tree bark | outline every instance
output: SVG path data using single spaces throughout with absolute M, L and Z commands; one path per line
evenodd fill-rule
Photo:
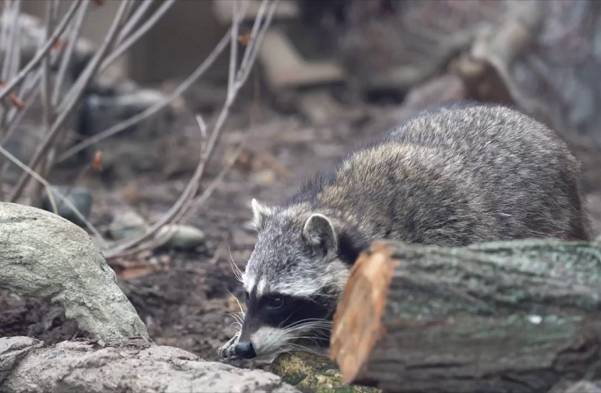
M 560 383 L 601 379 L 601 251 L 596 243 L 543 240 L 518 241 L 489 243 L 460 248 L 409 245 L 397 242 L 377 242 L 356 261 L 334 319 L 330 356 L 340 366 L 343 382 L 376 387 L 391 392 L 548 392 Z

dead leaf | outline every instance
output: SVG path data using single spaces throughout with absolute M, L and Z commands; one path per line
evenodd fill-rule
M 128 268 L 126 270 L 122 271 L 120 275 L 124 280 L 128 280 L 145 276 L 160 270 L 157 266 L 149 265 L 144 266 L 140 266 Z
M 93 161 L 93 168 L 98 171 L 101 171 L 102 169 L 102 151 L 99 150 L 95 152 L 95 155 Z
M 61 51 L 66 48 L 67 44 L 67 42 L 66 40 L 62 40 L 57 38 L 54 42 L 52 48 L 53 50 L 57 51 Z
M 248 45 L 248 44 L 250 41 L 250 34 L 245 34 L 243 35 L 239 35 L 238 37 L 238 41 L 243 45 Z

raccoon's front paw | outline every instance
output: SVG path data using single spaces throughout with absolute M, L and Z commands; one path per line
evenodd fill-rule
M 238 335 L 233 336 L 228 342 L 218 349 L 218 355 L 223 358 L 232 359 L 236 357 L 235 352 L 235 348 L 238 341 Z

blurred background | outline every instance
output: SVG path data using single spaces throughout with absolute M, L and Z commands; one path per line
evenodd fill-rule
M 119 283 L 159 344 L 178 346 L 209 360 L 217 357 L 216 349 L 234 334 L 242 289 L 233 271 L 244 268 L 256 238 L 245 223 L 251 218 L 250 201 L 253 197 L 269 204 L 284 203 L 313 172 L 329 168 L 355 147 L 379 137 L 396 124 L 426 108 L 466 100 L 509 105 L 548 124 L 568 141 L 583 163 L 588 207 L 597 233 L 601 228 L 601 3 L 593 0 L 433 0 L 22 0 L 2 0 L 0 34 L 0 143 L 1 149 L 0 200 L 33 205 L 60 214 L 88 231 L 118 275 Z M 0 290 L 0 336 L 27 335 L 52 343 L 80 335 L 73 323 L 66 320 L 62 309 Z

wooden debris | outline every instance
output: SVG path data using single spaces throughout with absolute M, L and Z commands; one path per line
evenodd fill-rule
M 356 121 L 368 115 L 364 107 L 349 107 L 341 104 L 335 99 L 327 88 L 318 88 L 299 94 L 297 101 L 298 111 L 307 118 L 310 122 L 316 126 L 322 126 L 327 124 L 338 123 L 342 121 Z
M 330 357 L 340 366 L 343 382 L 377 387 L 389 392 L 548 392 L 560 381 L 577 382 L 584 379 L 598 379 L 601 375 L 601 284 L 601 248 L 595 243 L 542 240 L 487 243 L 463 248 L 428 247 L 392 242 L 373 243 L 370 251 L 361 255 L 353 269 L 335 317 L 331 342 Z
M 233 12 L 232 7 L 235 2 L 233 1 L 213 0 L 213 12 L 220 22 L 227 24 L 231 24 Z M 293 1 L 280 1 L 274 13 L 274 19 L 278 20 L 283 19 L 292 19 L 298 17 L 299 13 L 298 5 Z M 254 0 L 249 1 L 248 9 L 245 15 L 245 21 L 253 21 L 256 17 L 262 1 Z
M 327 60 L 310 62 L 303 59 L 292 43 L 281 30 L 273 27 L 266 32 L 263 43 L 260 48 L 259 54 L 259 58 L 265 70 L 267 81 L 273 89 L 277 90 L 294 87 L 295 88 L 325 84 L 339 83 L 344 81 L 346 77 L 344 70 L 334 61 Z
M 478 35 L 474 41 L 468 53 L 464 53 L 451 68 L 465 81 L 470 98 L 482 101 L 495 102 L 507 105 L 517 104 L 529 114 L 546 122 L 550 122 L 550 116 L 543 104 L 536 99 L 523 94 L 511 75 L 511 66 L 535 43 L 535 39 L 544 21 L 544 9 L 541 3 L 533 2 L 512 2 L 510 15 L 502 23 L 487 31 Z

